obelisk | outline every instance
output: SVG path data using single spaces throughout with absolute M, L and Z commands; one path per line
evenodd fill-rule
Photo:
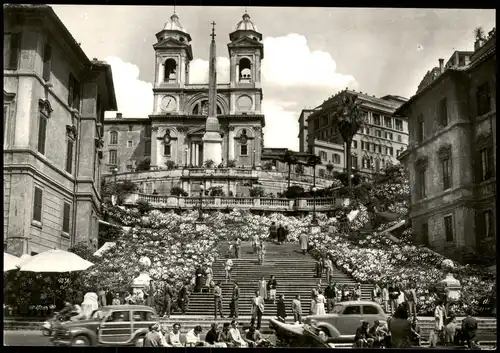
M 217 110 L 216 71 L 216 59 L 215 28 L 215 22 L 212 22 L 212 32 L 211 36 L 212 38 L 210 46 L 209 70 L 208 107 L 208 115 L 206 123 L 205 133 L 203 137 L 203 146 L 204 162 L 207 160 L 212 160 L 217 167 L 222 161 L 222 138 L 220 132 L 219 122 L 216 115 Z

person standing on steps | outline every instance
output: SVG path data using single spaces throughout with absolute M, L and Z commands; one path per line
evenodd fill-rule
M 292 303 L 292 311 L 294 318 L 294 323 L 302 324 L 302 310 L 301 305 L 300 296 L 298 293 L 293 300 Z
M 238 237 L 235 242 L 235 258 L 238 259 L 240 258 L 241 248 L 241 239 Z
M 325 270 L 326 268 L 327 283 L 330 283 L 332 274 L 334 270 L 333 262 L 327 254 L 326 259 L 324 264 Z
M 259 251 L 258 249 L 259 257 L 259 264 L 263 265 L 264 263 L 266 251 L 266 247 L 264 242 L 261 241 L 259 244 Z
M 254 254 L 258 253 L 259 245 L 260 241 L 259 236 L 258 234 L 254 234 L 252 238 L 252 242 L 253 252 Z
M 316 278 L 321 278 L 323 273 L 323 268 L 324 266 L 323 259 L 321 256 L 316 263 Z
M 171 307 L 172 303 L 173 293 L 172 289 L 168 283 L 169 282 L 164 282 L 164 318 L 169 318 L 171 313 Z
M 281 322 L 285 323 L 286 317 L 286 308 L 284 300 L 284 295 L 281 294 L 278 299 L 277 306 L 277 317 Z
M 269 295 L 269 299 L 272 300 L 273 300 L 273 304 L 276 304 L 276 296 L 277 282 L 274 275 L 271 275 L 271 277 L 267 284 L 267 288 Z
M 258 284 L 258 290 L 260 297 L 265 298 L 267 298 L 267 283 L 264 276 L 262 276 L 262 277 Z
M 231 273 L 233 265 L 233 263 L 231 259 L 227 259 L 225 266 L 225 282 L 227 283 L 231 281 Z
M 235 280 L 232 293 L 231 304 L 231 312 L 230 317 L 233 318 L 238 318 L 238 304 L 240 293 L 240 287 L 239 289 L 238 284 Z
M 277 228 L 275 222 L 272 222 L 270 227 L 269 228 L 269 232 L 270 240 L 274 242 L 275 241 L 277 241 Z
M 211 285 L 212 279 L 213 281 L 213 276 L 212 263 L 209 263 L 205 271 L 205 287 L 207 287 L 209 292 L 210 292 Z
M 336 299 L 336 289 L 334 283 L 330 282 L 330 283 L 326 289 L 325 290 L 325 294 L 327 302 L 327 309 L 328 313 L 330 313 L 335 305 Z
M 250 326 L 254 326 L 255 322 L 255 319 L 257 319 L 257 324 L 256 329 L 260 331 L 261 324 L 261 320 L 264 313 L 265 309 L 264 299 L 259 295 L 259 291 L 255 291 L 255 296 L 252 300 L 251 317 L 251 321 Z
M 188 306 L 189 302 L 189 294 L 188 287 L 186 283 L 184 283 L 181 289 L 178 294 L 178 298 L 179 306 L 181 310 L 181 313 L 184 315 Z
M 224 317 L 222 309 L 222 291 L 220 286 L 220 282 L 217 282 L 214 289 L 214 315 L 216 320 L 217 318 L 217 313 L 219 312 L 221 318 L 225 318 Z
M 354 289 L 354 300 L 358 301 L 361 300 L 361 287 L 360 283 L 357 283 Z
M 307 251 L 308 247 L 308 236 L 306 233 L 302 233 L 299 237 L 299 241 L 302 253 L 305 255 Z
M 382 282 L 381 289 L 382 287 L 381 292 L 382 305 L 386 313 L 390 312 L 389 311 L 389 299 L 390 301 L 388 286 L 387 288 L 387 284 L 383 283 Z
M 282 244 L 286 238 L 285 229 L 280 223 L 277 230 L 278 244 Z

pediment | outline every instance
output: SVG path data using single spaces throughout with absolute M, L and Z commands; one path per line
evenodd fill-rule
M 185 42 L 182 42 L 174 38 L 170 37 L 169 37 L 153 45 L 154 48 L 173 47 L 191 47 L 191 45 Z
M 247 46 L 256 47 L 263 47 L 263 44 L 260 42 L 256 40 L 246 36 L 242 37 L 237 40 L 228 44 L 228 47 L 243 47 Z
M 200 126 L 192 128 L 187 131 L 187 136 L 192 135 L 204 134 L 205 132 L 205 126 L 203 125 L 204 126 Z

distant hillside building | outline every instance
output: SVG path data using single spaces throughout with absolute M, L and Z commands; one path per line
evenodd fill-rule
M 65 249 L 79 242 L 86 242 L 97 248 L 98 222 L 101 212 L 100 181 L 101 152 L 104 110 L 117 110 L 111 68 L 106 63 L 88 58 L 51 8 L 45 5 L 10 5 L 4 5 L 4 153 L 4 243 L 7 252 L 17 255 L 38 253 L 53 248 Z
M 419 86 L 416 94 L 396 112 L 409 118 L 410 144 L 401 159 L 408 167 L 412 192 L 410 217 L 414 228 L 418 233 L 417 240 L 429 245 L 437 251 L 451 255 L 464 247 L 473 249 L 482 254 L 494 255 L 496 250 L 496 177 L 496 33 L 494 28 L 487 38 L 479 37 L 476 41 L 474 51 L 456 51 L 445 66 L 443 59 L 439 59 L 439 66 L 432 71 L 440 73 L 431 80 L 427 74 Z
M 339 133 L 334 115 L 336 103 L 340 101 L 344 95 L 356 95 L 361 102 L 362 109 L 365 114 L 366 124 L 355 136 L 352 143 L 352 167 L 366 178 L 370 178 L 373 173 L 378 173 L 389 164 L 398 163 L 397 157 L 406 148 L 408 141 L 408 130 L 407 119 L 403 117 L 394 118 L 394 113 L 407 99 L 399 96 L 389 95 L 379 98 L 347 89 L 328 99 L 321 105 L 312 110 L 303 110 L 299 118 L 299 131 L 300 151 L 313 153 L 319 156 L 323 164 L 317 167 L 319 176 L 329 174 L 328 165 L 332 171 L 345 171 L 346 165 L 344 143 Z

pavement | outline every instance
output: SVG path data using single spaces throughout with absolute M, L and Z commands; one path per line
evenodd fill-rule
M 43 336 L 41 330 L 32 330 L 28 331 L 4 331 L 3 340 L 3 345 L 6 346 L 52 346 L 52 344 L 49 337 Z

